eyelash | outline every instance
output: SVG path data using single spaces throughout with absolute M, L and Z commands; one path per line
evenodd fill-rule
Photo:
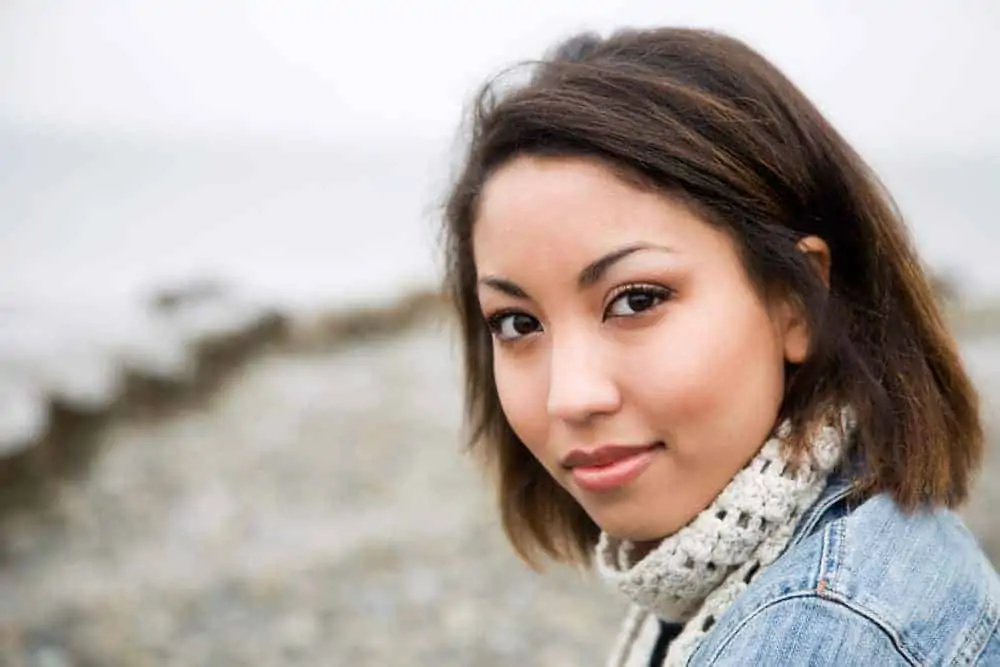
M 674 296 L 673 289 L 658 285 L 641 283 L 631 283 L 616 288 L 610 296 L 608 304 L 604 310 L 603 321 L 613 318 L 628 318 L 639 317 L 649 312 Z M 632 315 L 625 315 L 609 316 L 608 311 L 618 300 L 625 296 L 635 295 L 636 294 L 650 295 L 657 301 L 653 305 Z M 507 318 L 519 315 L 534 318 L 526 313 L 518 309 L 506 308 L 489 315 L 485 319 L 487 328 L 496 339 L 504 343 L 511 343 L 531 334 L 524 334 L 511 338 L 502 337 L 502 330 L 504 322 Z

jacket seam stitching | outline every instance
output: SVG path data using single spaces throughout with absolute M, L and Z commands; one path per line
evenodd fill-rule
M 823 576 L 817 583 L 815 594 L 822 599 L 828 599 L 841 605 L 880 627 L 890 638 L 897 650 L 911 663 L 919 665 L 921 662 L 905 644 L 902 637 L 895 631 L 890 623 L 874 611 L 854 602 L 837 591 L 837 583 L 840 577 L 840 566 L 845 560 L 844 556 L 847 540 L 847 526 L 845 521 L 836 521 L 827 525 L 824 530 L 824 547 Z M 825 549 L 829 544 L 829 552 Z
M 782 602 L 798 599 L 814 599 L 828 602 L 847 610 L 853 615 L 866 621 L 877 628 L 889 639 L 899 656 L 914 667 L 919 667 L 920 664 L 901 643 L 900 639 L 894 631 L 875 615 L 870 615 L 837 596 L 833 595 L 821 595 L 811 589 L 785 595 L 769 601 L 765 604 L 760 606 L 742 620 L 721 642 L 712 655 L 708 665 L 715 665 L 721 654 L 743 628 L 758 615 Z
M 952 662 L 953 665 L 975 665 L 985 650 L 992 634 L 1000 627 L 1000 617 L 996 617 L 989 625 L 983 635 L 983 640 L 978 642 L 978 647 L 972 655 L 965 661 L 960 663 L 958 660 L 966 650 L 968 643 L 959 651 L 957 656 Z M 970 635 L 970 642 L 975 636 L 977 635 Z M 981 624 L 986 626 L 986 623 Z
M 820 566 L 816 586 L 816 592 L 822 595 L 828 587 L 836 581 L 839 570 L 839 566 L 843 561 L 843 552 L 846 539 L 846 530 L 841 520 L 828 524 L 823 530 L 823 549 L 821 555 Z
M 892 627 L 890 623 L 874 611 L 849 599 L 827 588 L 819 597 L 836 603 L 862 617 L 867 619 L 880 628 L 892 641 L 897 650 L 910 662 L 915 665 L 923 664 L 905 644 L 902 638 Z
M 833 600 L 880 625 L 890 635 L 900 651 L 920 664 L 915 654 L 923 652 L 908 647 L 903 638 L 892 630 L 892 624 L 875 611 L 850 599 L 836 590 L 836 582 L 839 571 L 839 564 L 843 562 L 843 553 L 846 549 L 846 522 L 836 521 L 827 525 L 824 530 L 824 537 L 820 568 L 820 578 L 815 592 L 821 597 Z M 988 627 L 985 633 L 986 640 L 980 639 L 981 635 L 975 631 L 969 634 L 963 646 L 954 653 L 951 664 L 962 665 L 972 665 L 984 651 L 991 630 Z M 990 626 L 994 628 L 1000 626 L 1000 619 L 992 618 L 997 615 L 988 613 L 993 610 L 989 608 L 976 628 Z M 975 647 L 975 654 L 970 662 L 958 662 L 961 656 L 968 654 L 970 647 Z

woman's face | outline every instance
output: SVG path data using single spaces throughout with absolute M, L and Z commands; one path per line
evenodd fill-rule
M 784 362 L 803 360 L 809 341 L 802 323 L 788 304 L 764 304 L 749 280 L 730 238 L 673 199 L 629 185 L 597 162 L 582 159 L 518 157 L 494 174 L 484 188 L 473 238 L 480 306 L 493 332 L 495 383 L 504 413 L 519 438 L 559 484 L 571 494 L 599 526 L 613 536 L 642 541 L 659 539 L 676 531 L 707 506 L 765 441 L 774 425 L 784 389 Z

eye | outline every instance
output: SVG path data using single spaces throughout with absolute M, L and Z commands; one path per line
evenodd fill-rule
M 540 324 L 536 318 L 521 312 L 501 312 L 486 318 L 487 326 L 496 338 L 503 341 L 513 341 L 541 330 Z
M 605 312 L 605 319 L 613 317 L 632 317 L 654 308 L 670 298 L 671 291 L 662 287 L 651 285 L 630 285 L 620 289 L 613 300 L 608 306 Z

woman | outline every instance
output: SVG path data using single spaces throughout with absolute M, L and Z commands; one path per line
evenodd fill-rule
M 533 565 L 541 554 L 564 562 L 591 563 L 633 602 L 609 665 L 1000 665 L 1000 581 L 969 533 L 950 510 L 964 501 L 983 450 L 976 396 L 898 214 L 870 171 L 809 101 L 765 59 L 737 40 L 702 31 L 664 29 L 572 38 L 516 86 L 489 85 L 479 99 L 468 155 L 446 206 L 448 278 L 463 330 L 471 439 L 496 477 L 502 523 L 515 549 Z

